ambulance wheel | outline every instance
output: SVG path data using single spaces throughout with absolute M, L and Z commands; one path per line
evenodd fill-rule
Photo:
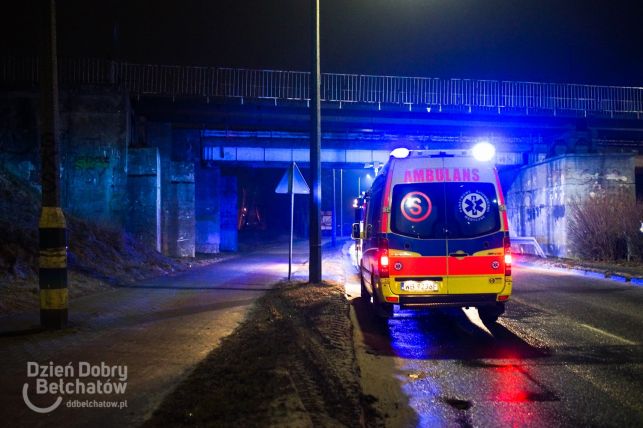
M 366 300 L 370 300 L 370 296 L 365 284 L 365 282 L 362 274 L 360 272 L 360 277 L 361 295 L 362 299 Z
M 382 303 L 378 301 L 373 302 L 376 315 L 380 318 L 383 319 L 393 318 L 393 305 L 389 303 Z
M 478 313 L 481 320 L 486 324 L 493 324 L 498 320 L 499 316 L 503 314 L 505 310 L 505 303 L 497 303 L 493 306 L 486 306 L 478 308 Z
M 393 304 L 384 302 L 381 302 L 377 292 L 374 289 L 373 294 L 373 306 L 375 313 L 379 318 L 384 319 L 393 318 Z

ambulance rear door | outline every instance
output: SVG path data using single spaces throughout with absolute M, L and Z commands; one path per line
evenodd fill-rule
M 445 183 L 446 231 L 448 260 L 449 294 L 498 294 L 504 286 L 504 267 L 503 242 L 504 234 L 501 221 L 497 174 L 493 165 L 478 162 L 470 158 L 444 158 L 445 174 L 450 178 Z
M 392 187 L 390 195 L 390 231 L 388 239 L 391 273 L 397 279 L 390 284 L 393 292 L 400 295 L 411 294 L 448 294 L 449 284 L 447 273 L 447 256 L 445 194 L 445 185 L 443 173 L 443 158 L 425 156 L 396 160 L 393 168 Z

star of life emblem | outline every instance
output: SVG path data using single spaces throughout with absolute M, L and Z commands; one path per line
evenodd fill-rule
M 464 214 L 465 218 L 470 221 L 478 221 L 483 219 L 485 215 L 489 210 L 490 206 L 488 198 L 483 193 L 477 192 L 467 192 L 460 198 L 459 207 L 460 212 Z

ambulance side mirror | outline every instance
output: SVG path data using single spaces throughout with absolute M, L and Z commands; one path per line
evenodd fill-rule
M 352 224 L 351 237 L 352 239 L 357 240 L 361 239 L 360 228 L 360 224 L 358 223 L 354 223 Z

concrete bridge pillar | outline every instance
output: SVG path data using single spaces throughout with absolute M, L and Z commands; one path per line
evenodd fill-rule
M 220 251 L 238 251 L 238 200 L 237 177 L 231 176 L 221 175 L 220 185 L 219 187 L 221 194 L 220 216 L 221 226 Z
M 165 193 L 166 197 L 163 201 L 163 207 L 164 217 L 166 221 L 163 228 L 163 253 L 173 257 L 194 257 L 195 253 L 195 193 L 194 164 L 189 162 L 171 162 L 170 167 L 168 188 Z
M 195 166 L 195 213 L 196 225 L 195 248 L 196 252 L 212 254 L 220 252 L 221 230 L 220 214 L 221 204 L 221 176 L 219 167 L 207 167 L 198 162 Z
M 146 127 L 147 146 L 157 147 L 159 152 L 161 199 L 161 250 L 163 254 L 175 257 L 193 257 L 195 252 L 214 253 L 221 251 L 237 251 L 237 177 L 223 175 L 219 167 L 202 165 L 198 150 L 198 133 L 193 130 L 175 129 L 168 123 L 147 122 Z
M 129 150 L 128 157 L 128 174 L 127 178 L 128 210 L 125 221 L 125 229 L 136 238 L 151 248 L 161 251 L 161 202 L 160 159 L 158 149 L 154 148 L 134 148 Z
M 195 252 L 195 220 L 194 215 L 195 203 L 195 191 L 194 162 L 182 162 L 173 160 L 173 129 L 171 123 L 162 123 L 148 122 L 146 126 L 147 146 L 154 146 L 158 148 L 160 160 L 161 204 L 161 250 L 163 254 L 174 257 L 193 257 Z

